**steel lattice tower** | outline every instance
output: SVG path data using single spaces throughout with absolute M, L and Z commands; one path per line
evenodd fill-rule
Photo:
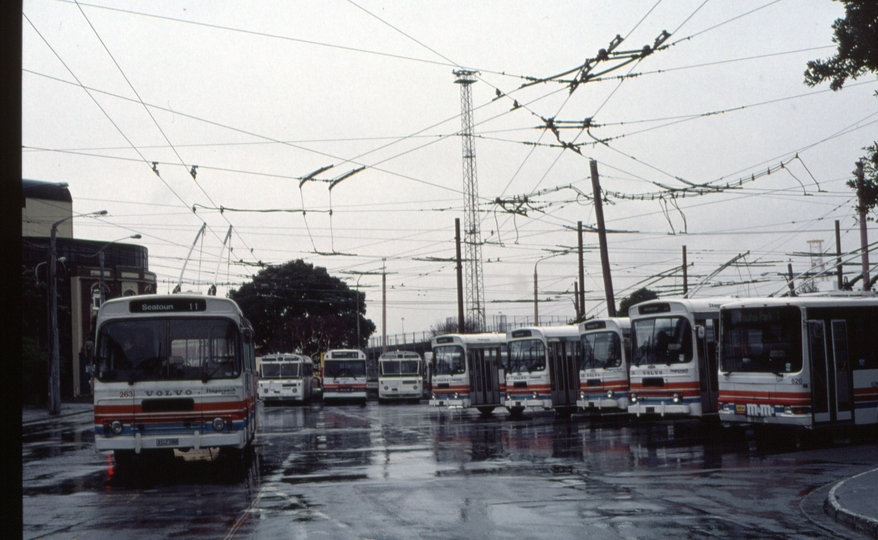
M 486 324 L 481 246 L 480 223 L 478 208 L 478 188 L 473 127 L 471 85 L 475 80 L 476 71 L 462 70 L 452 71 L 456 77 L 455 83 L 460 85 L 461 93 L 461 134 L 463 155 L 464 211 L 465 277 L 465 304 L 468 316 L 477 327 L 474 331 L 484 331 Z

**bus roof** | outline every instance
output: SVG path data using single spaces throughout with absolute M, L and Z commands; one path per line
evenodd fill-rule
M 769 307 L 790 306 L 809 308 L 814 307 L 837 307 L 878 306 L 878 297 L 871 296 L 806 296 L 794 297 L 738 299 L 723 305 L 721 309 L 740 309 Z
M 631 325 L 629 317 L 613 317 L 612 318 L 592 319 L 579 324 L 578 328 L 581 334 L 585 333 L 609 330 L 615 330 L 617 331 L 629 329 Z
M 580 333 L 578 327 L 573 325 L 565 325 L 563 326 L 527 327 L 510 330 L 507 334 L 507 341 L 511 341 L 515 339 L 520 339 L 536 337 L 542 337 L 548 339 L 558 337 L 576 337 L 578 340 Z
M 434 337 L 431 341 L 431 346 L 436 347 L 437 345 L 452 344 L 483 345 L 502 344 L 506 342 L 507 337 L 505 333 L 478 333 L 476 334 L 447 334 Z
M 703 298 L 691 299 L 679 298 L 657 299 L 651 300 L 634 305 L 629 308 L 629 318 L 639 318 L 660 315 L 663 313 L 674 312 L 678 313 L 683 312 L 689 313 L 708 312 L 718 312 L 721 305 L 738 300 L 738 298 L 726 297 L 720 297 L 716 298 Z M 666 309 L 660 309 L 666 306 Z
M 243 315 L 238 305 L 232 300 L 228 298 L 190 294 L 156 295 L 149 294 L 115 298 L 105 302 L 101 305 L 98 315 L 98 319 L 102 319 L 134 315 L 145 317 L 175 315 L 227 315 L 243 320 Z
M 415 359 L 421 360 L 421 356 L 417 352 L 411 351 L 389 351 L 379 356 L 379 361 L 386 360 Z
M 261 359 L 262 362 L 298 362 L 313 363 L 311 359 L 307 356 L 293 353 L 275 353 L 262 356 Z

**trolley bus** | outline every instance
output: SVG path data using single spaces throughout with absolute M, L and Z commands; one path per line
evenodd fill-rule
M 631 364 L 629 368 L 630 387 L 628 412 L 640 416 L 716 418 L 718 390 L 717 369 L 717 348 L 720 305 L 736 300 L 732 298 L 710 298 L 706 299 L 657 299 L 637 304 L 629 309 L 632 331 Z
M 365 403 L 367 397 L 366 354 L 359 350 L 336 349 L 327 351 L 323 356 L 323 402 L 340 401 L 356 401 Z
M 506 392 L 504 405 L 511 414 L 520 415 L 526 408 L 554 410 L 563 415 L 569 414 L 575 410 L 580 388 L 579 374 L 580 352 L 580 334 L 577 326 L 526 327 L 507 332 L 509 363 L 506 375 Z
M 265 356 L 257 359 L 259 398 L 265 402 L 276 402 L 287 401 L 303 403 L 310 402 L 312 395 L 313 375 L 314 369 L 312 360 L 306 356 L 295 354 L 280 353 Z
M 839 425 L 865 425 L 878 423 L 878 298 L 801 297 L 739 300 L 721 307 L 721 344 L 719 387 L 720 418 L 724 425 L 769 424 L 792 426 L 808 429 Z
M 418 353 L 411 351 L 393 351 L 382 354 L 378 359 L 378 393 L 379 401 L 390 400 L 407 400 L 418 402 L 422 398 L 425 376 L 424 361 Z
M 577 405 L 579 409 L 588 412 L 622 412 L 627 414 L 628 409 L 629 377 L 630 324 L 629 318 L 609 318 L 588 321 L 580 324 L 581 358 L 579 365 L 580 390 Z
M 114 451 L 117 465 L 125 467 L 137 454 L 220 447 L 239 457 L 253 439 L 257 428 L 257 378 L 252 327 L 234 301 L 224 298 L 189 295 L 136 296 L 113 299 L 101 304 L 96 323 L 94 389 L 95 451 Z
M 452 334 L 434 337 L 431 342 L 433 362 L 429 405 L 454 409 L 476 408 L 482 415 L 490 415 L 496 407 L 503 406 L 502 399 L 505 393 L 506 334 L 498 333 L 480 333 L 478 334 Z

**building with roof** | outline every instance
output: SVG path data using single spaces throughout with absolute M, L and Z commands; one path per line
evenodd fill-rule
M 58 313 L 58 327 L 60 346 L 61 394 L 68 397 L 91 394 L 90 378 L 84 356 L 85 344 L 93 335 L 93 322 L 100 304 L 102 282 L 105 299 L 156 292 L 156 275 L 148 270 L 148 249 L 143 246 L 127 243 L 80 239 L 75 238 L 71 195 L 65 183 L 53 183 L 22 179 L 22 268 L 25 299 L 23 339 L 30 338 L 42 349 L 47 351 L 51 342 L 48 330 L 47 268 L 50 257 L 50 237 L 52 225 L 61 221 L 56 230 Z M 43 306 L 29 305 L 41 301 Z M 43 386 L 47 395 L 48 381 Z M 30 398 L 40 399 L 42 394 Z

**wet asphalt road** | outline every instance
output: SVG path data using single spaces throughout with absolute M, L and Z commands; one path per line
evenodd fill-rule
M 560 419 L 542 412 L 516 421 L 502 411 L 487 419 L 474 412 L 438 411 L 424 404 L 364 405 L 262 406 L 256 449 L 242 466 L 204 450 L 143 462 L 135 475 L 115 470 L 111 454 L 95 454 L 89 415 L 81 415 L 23 429 L 23 538 L 337 538 L 626 538 L 863 538 L 824 516 L 821 506 L 831 484 L 878 464 L 878 444 L 873 436 L 841 436 L 797 447 L 791 439 L 756 444 L 751 434 L 731 433 L 693 423 L 633 423 L 623 420 Z

